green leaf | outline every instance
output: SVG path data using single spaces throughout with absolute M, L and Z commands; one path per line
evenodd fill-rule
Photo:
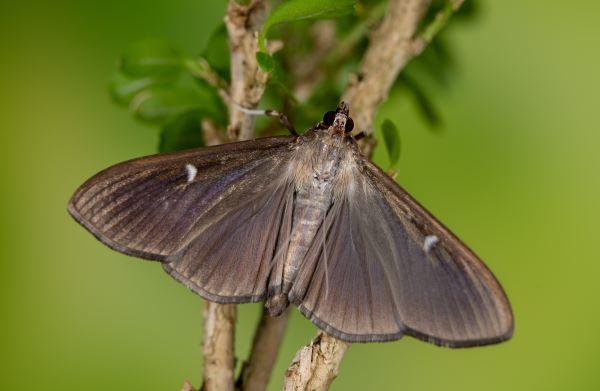
M 266 39 L 269 29 L 273 26 L 280 23 L 308 19 L 319 19 L 334 18 L 346 15 L 353 12 L 356 0 L 288 0 L 282 2 L 279 6 L 272 11 L 265 22 L 259 40 L 262 50 L 264 50 L 264 40 Z
M 224 109 L 220 100 L 214 91 L 208 86 L 200 85 L 199 88 L 185 87 L 180 86 L 172 87 L 161 87 L 145 90 L 136 95 L 132 101 L 130 107 L 136 117 L 144 121 L 152 123 L 163 123 L 171 117 L 195 110 L 202 112 L 203 114 L 220 122 L 224 122 Z
M 259 66 L 263 71 L 271 73 L 275 71 L 278 65 L 274 58 L 270 55 L 267 53 L 263 51 L 258 51 L 256 54 L 256 59 Z
M 195 110 L 174 117 L 165 123 L 161 131 L 160 137 L 159 152 L 168 152 L 194 148 L 204 146 L 201 123 L 202 112 Z
M 387 150 L 390 161 L 390 166 L 392 167 L 396 165 L 399 159 L 400 155 L 401 143 L 398 131 L 396 127 L 392 121 L 386 118 L 382 125 L 382 130 L 384 142 Z
M 132 44 L 123 54 L 120 59 L 119 64 L 120 70 L 129 76 L 139 77 L 163 75 L 172 75 L 177 74 L 183 69 L 185 58 L 182 52 L 168 41 L 155 39 L 149 39 Z
M 137 94 L 144 90 L 152 87 L 168 85 L 174 83 L 178 77 L 162 76 L 135 78 L 130 77 L 120 72 L 115 72 L 109 82 L 109 93 L 115 102 L 122 105 L 128 105 Z
M 284 76 L 284 72 L 281 66 L 277 60 L 272 56 L 267 53 L 259 50 L 256 54 L 256 59 L 259 66 L 262 70 L 270 74 L 269 81 L 274 82 L 279 84 L 283 84 Z

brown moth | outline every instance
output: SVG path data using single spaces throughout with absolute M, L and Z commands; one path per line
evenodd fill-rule
M 75 219 L 106 245 L 125 254 L 161 262 L 167 273 L 207 300 L 223 303 L 264 302 L 272 316 L 280 315 L 291 302 L 319 328 L 340 339 L 351 342 L 389 341 L 408 335 L 443 346 L 464 347 L 496 343 L 510 338 L 513 330 L 513 318 L 509 302 L 499 283 L 478 257 L 395 182 L 362 154 L 350 133 L 352 126 L 347 104 L 341 103 L 336 112 L 328 112 L 322 121 L 302 135 L 263 138 L 179 152 L 142 157 L 112 166 L 91 178 L 76 191 L 67 208 Z

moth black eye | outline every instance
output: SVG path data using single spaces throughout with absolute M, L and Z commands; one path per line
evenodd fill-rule
M 336 112 L 334 111 L 330 111 L 326 113 L 325 113 L 323 117 L 323 123 L 328 126 L 331 126 L 334 122 L 336 114 Z
M 354 123 L 352 119 L 349 117 L 348 116 L 346 121 L 345 128 L 345 132 L 348 133 L 352 131 L 354 127 Z

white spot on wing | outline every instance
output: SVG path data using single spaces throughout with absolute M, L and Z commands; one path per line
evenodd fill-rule
M 190 164 L 186 164 L 185 169 L 186 167 L 187 177 L 187 181 L 188 183 L 192 182 L 195 178 L 197 173 L 197 169 L 194 165 Z
M 423 249 L 426 253 L 430 253 L 429 252 L 434 245 L 438 242 L 439 242 L 439 238 L 435 235 L 427 235 L 424 240 L 423 245 Z

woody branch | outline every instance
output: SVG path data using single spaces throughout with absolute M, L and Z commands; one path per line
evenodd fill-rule
M 225 22 L 228 33 L 231 58 L 231 83 L 228 89 L 215 75 L 206 64 L 200 64 L 198 76 L 218 88 L 219 94 L 228 105 L 230 114 L 227 136 L 230 141 L 251 139 L 254 134 L 254 120 L 237 109 L 234 103 L 247 107 L 256 107 L 262 95 L 268 75 L 260 70 L 256 62 L 255 55 L 258 46 L 257 37 L 266 16 L 268 4 L 266 0 L 253 0 L 244 6 L 234 0 L 230 0 L 226 11 Z M 222 304 L 206 301 L 204 312 L 203 357 L 203 391 L 233 391 L 235 386 L 234 382 L 235 358 L 234 347 L 236 308 L 233 304 Z M 217 144 L 225 140 L 219 136 L 212 123 L 203 123 L 209 132 L 204 136 L 208 144 Z M 181 390 L 193 391 L 191 384 L 187 380 Z

